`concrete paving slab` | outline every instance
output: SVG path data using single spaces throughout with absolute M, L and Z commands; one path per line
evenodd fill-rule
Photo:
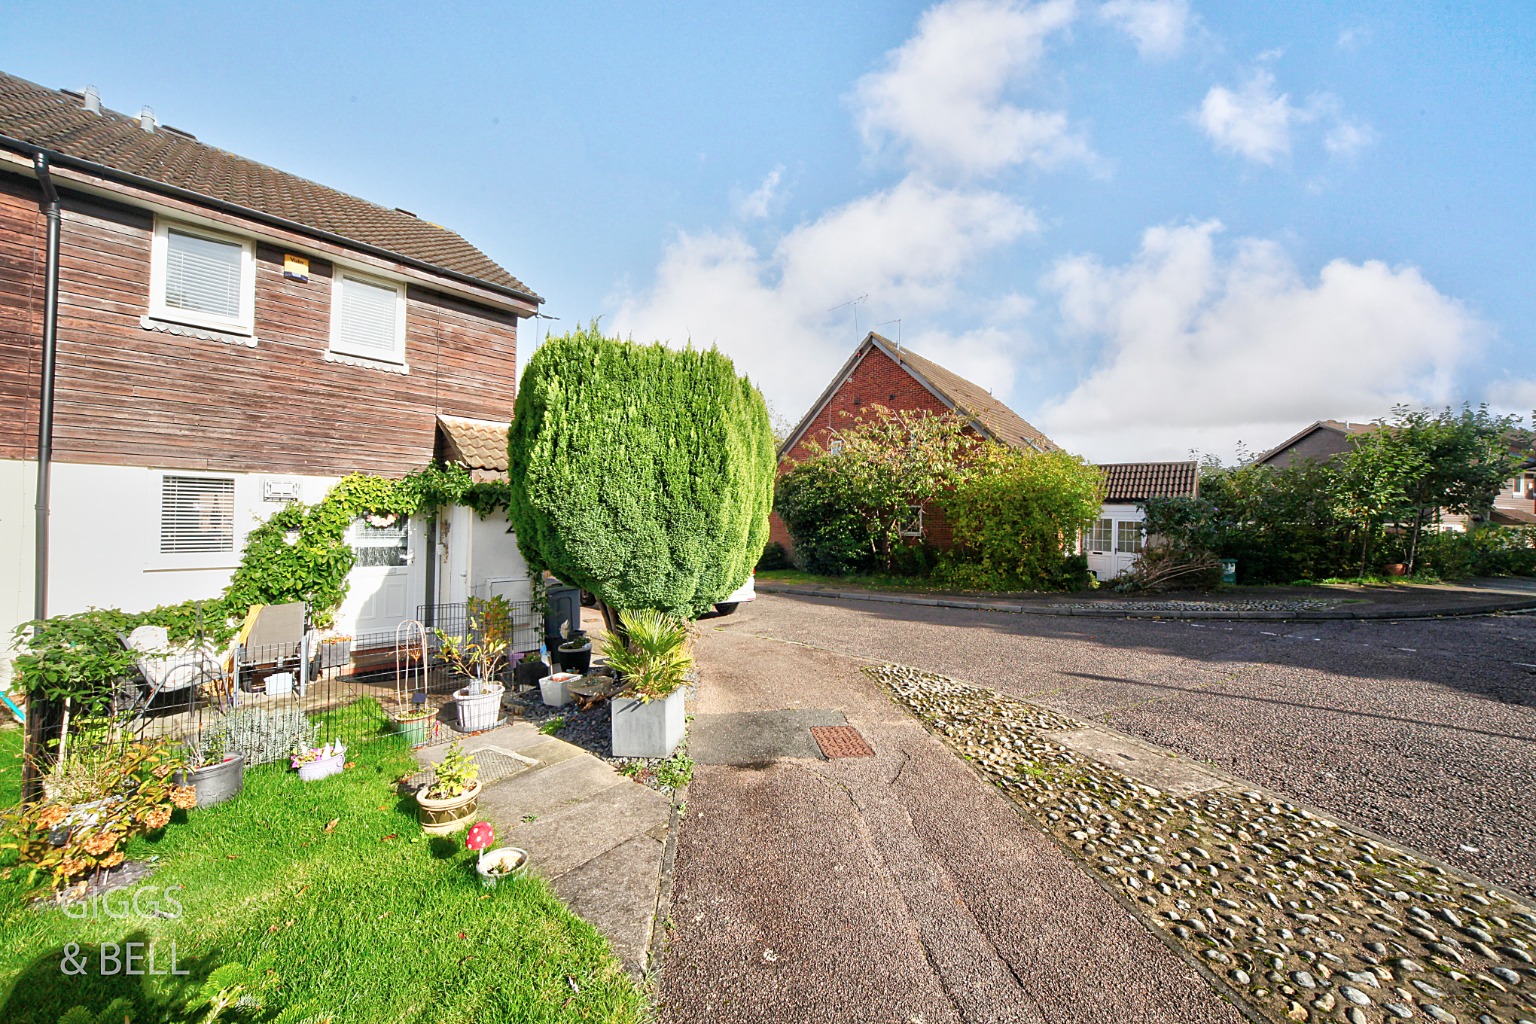
M 697 762 L 703 764 L 744 765 L 762 764 L 780 758 L 801 758 L 822 759 L 822 754 L 809 730 L 816 726 L 838 726 L 846 723 L 846 717 L 841 711 L 818 709 L 791 709 L 768 711 L 754 711 L 696 714 L 689 731 L 689 755 Z
M 633 782 L 617 774 L 611 767 L 595 758 L 569 758 L 547 767 L 542 766 L 519 777 L 486 787 L 480 801 L 481 808 L 510 822 L 520 822 L 527 815 L 548 816 L 570 808 L 596 796 L 600 791 L 615 786 L 633 786 Z
M 658 792 L 627 779 L 622 784 L 602 789 L 577 804 L 530 822 L 503 822 L 500 833 L 507 843 L 523 847 L 534 854 L 533 865 L 538 872 L 548 878 L 555 879 L 637 836 L 664 833 L 670 817 L 670 802 Z
M 466 751 L 497 751 L 533 761 L 531 767 L 484 784 L 479 800 L 479 816 L 494 823 L 499 843 L 528 849 L 533 872 L 545 878 L 574 911 L 594 925 L 607 938 L 626 967 L 638 979 L 644 974 L 672 805 L 666 797 L 617 773 L 610 764 L 573 745 L 542 734 L 529 723 L 516 722 L 464 741 Z M 416 752 L 422 765 L 436 764 L 447 747 L 443 744 Z
M 1179 796 L 1187 796 L 1220 788 L 1228 783 L 1190 760 L 1174 757 L 1170 753 L 1129 737 L 1097 729 L 1084 729 L 1050 733 L 1050 739 L 1108 765 L 1137 780 L 1164 792 Z
M 654 925 L 653 920 L 659 889 L 658 865 L 663 851 L 663 840 L 650 835 L 634 837 L 562 875 L 553 882 L 555 890 L 574 912 L 597 927 L 609 940 L 615 953 L 632 974 L 640 974 L 645 966 Z

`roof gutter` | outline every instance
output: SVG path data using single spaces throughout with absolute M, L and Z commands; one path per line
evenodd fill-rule
M 499 293 L 536 306 L 543 304 L 545 300 L 537 295 L 489 282 L 424 261 L 295 221 L 83 159 L 74 157 L 8 136 L 0 134 L 0 145 L 24 153 L 36 160 L 39 154 L 46 155 L 49 164 L 74 168 L 147 191 L 154 192 L 200 205 L 396 262 L 443 277 Z

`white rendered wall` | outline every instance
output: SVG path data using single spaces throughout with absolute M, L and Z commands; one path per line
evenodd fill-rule
M 285 504 L 262 499 L 266 479 L 299 480 L 301 500 L 313 504 L 335 483 L 335 477 L 305 477 L 288 474 L 232 474 L 62 463 L 55 463 L 52 472 L 49 602 L 50 614 L 76 613 L 92 606 L 138 611 L 169 603 L 219 596 L 230 579 L 250 530 Z M 226 553 L 170 556 L 160 554 L 161 480 L 165 474 L 233 478 L 235 482 L 235 550 Z
M 35 531 L 33 512 L 37 463 L 14 460 L 0 460 L 0 631 L 0 690 L 4 690 L 10 678 L 11 662 L 10 640 L 15 626 L 34 617 L 34 578 L 33 574 Z

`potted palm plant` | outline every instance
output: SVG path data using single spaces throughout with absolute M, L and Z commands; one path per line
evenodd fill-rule
M 467 602 L 465 636 L 453 636 L 440 629 L 433 629 L 440 646 L 439 655 L 452 670 L 471 679 L 469 685 L 454 692 L 460 731 L 476 732 L 493 728 L 497 722 L 504 688 L 497 678 L 507 664 L 514 633 L 511 606 L 505 597 L 498 595 L 487 599 L 472 598 Z
M 473 758 L 464 752 L 460 743 L 456 741 L 448 747 L 435 769 L 433 781 L 417 790 L 418 817 L 425 832 L 439 835 L 448 834 L 463 828 L 475 814 L 481 785 L 478 780 L 479 766 Z
M 603 637 L 603 653 L 610 667 L 622 678 L 622 690 L 611 702 L 612 752 L 617 757 L 668 758 L 683 739 L 685 723 L 684 686 L 693 663 L 688 622 L 658 611 L 622 611 L 619 616 L 626 638 L 610 633 Z

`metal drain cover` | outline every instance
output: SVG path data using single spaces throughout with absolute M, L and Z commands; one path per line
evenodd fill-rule
M 538 762 L 515 752 L 493 747 L 486 747 L 472 751 L 471 756 L 480 768 L 478 779 L 483 785 L 509 777 L 535 766 Z M 409 786 L 414 789 L 431 782 L 435 779 L 435 769 L 427 767 L 410 778 Z
M 855 727 L 849 726 L 815 726 L 810 730 L 824 756 L 829 759 L 857 757 L 872 757 L 875 753 Z

